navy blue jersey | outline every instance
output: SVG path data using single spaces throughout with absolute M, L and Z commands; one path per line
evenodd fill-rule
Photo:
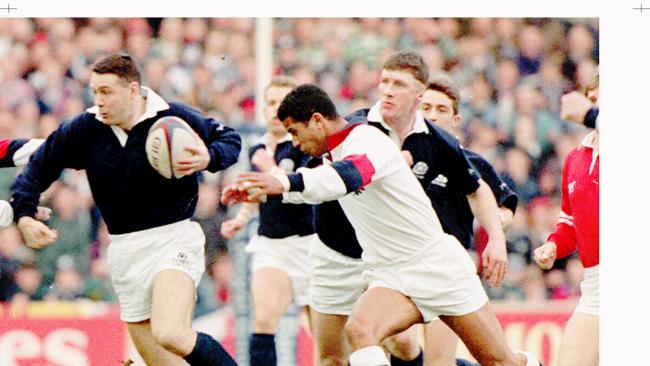
M 208 148 L 211 158 L 207 170 L 214 172 L 225 169 L 236 162 L 241 148 L 240 136 L 233 130 L 220 124 L 185 105 L 176 103 L 167 104 L 154 94 L 164 104 L 162 108 L 146 112 L 147 118 L 135 125 L 128 133 L 128 138 L 123 146 L 112 127 L 99 121 L 96 114 L 84 112 L 68 123 L 63 124 L 53 132 L 33 155 L 25 171 L 18 177 L 13 186 L 13 207 L 16 221 L 23 216 L 33 216 L 41 193 L 57 179 L 64 168 L 85 169 L 94 200 L 111 234 L 120 234 L 147 229 L 175 222 L 192 217 L 196 206 L 198 194 L 198 175 L 194 174 L 180 179 L 166 179 L 153 169 L 147 160 L 145 142 L 149 130 L 155 121 L 164 116 L 176 116 L 186 121 L 203 140 Z
M 303 204 L 286 204 L 282 203 L 282 195 L 275 196 L 268 196 L 267 201 L 259 204 L 259 215 L 260 221 L 258 229 L 258 234 L 265 237 L 277 239 L 294 235 L 305 236 L 315 233 L 313 222 L 313 210 L 311 205 Z M 291 139 L 277 144 L 274 156 L 275 163 L 287 173 L 293 173 L 297 168 L 306 166 L 311 157 L 305 154 L 293 145 Z M 252 147 L 249 151 L 249 157 L 252 157 L 257 150 L 265 148 L 264 144 L 260 143 Z

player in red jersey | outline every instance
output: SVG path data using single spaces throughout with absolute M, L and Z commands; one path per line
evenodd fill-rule
M 534 259 L 542 269 L 550 269 L 556 258 L 566 257 L 577 250 L 581 261 L 585 268 L 584 277 L 580 285 L 581 295 L 578 305 L 566 326 L 559 352 L 558 366 L 580 365 L 585 366 L 594 366 L 599 364 L 599 188 L 599 133 L 597 128 L 585 137 L 581 144 L 567 156 L 563 171 L 561 212 L 554 231 L 549 237 L 547 242 L 535 250 Z M 586 96 L 581 97 L 574 92 L 565 95 L 562 99 L 562 117 L 567 120 L 594 126 L 597 112 L 599 89 L 597 74 L 587 87 Z

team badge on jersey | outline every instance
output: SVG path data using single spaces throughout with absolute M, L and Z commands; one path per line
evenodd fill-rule
M 412 171 L 417 178 L 419 179 L 423 179 L 429 168 L 427 164 L 425 162 L 419 161 L 413 166 Z
M 288 158 L 285 158 L 280 161 L 278 165 L 283 171 L 287 173 L 291 173 L 294 171 L 295 165 L 294 161 Z
M 445 176 L 441 174 L 439 174 L 436 178 L 431 181 L 431 184 L 433 184 L 437 185 L 441 187 L 446 187 L 448 180 L 449 179 Z

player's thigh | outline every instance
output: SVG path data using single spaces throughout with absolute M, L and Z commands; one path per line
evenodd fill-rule
M 599 318 L 597 315 L 578 313 L 574 313 L 567 324 L 564 332 L 560 349 L 558 356 L 558 366 L 580 365 L 587 366 L 594 366 L 599 364 Z
M 282 316 L 293 299 L 293 289 L 291 280 L 287 273 L 280 269 L 272 267 L 263 267 L 258 269 L 252 274 L 251 281 L 251 290 L 254 312 L 254 318 L 266 321 L 278 321 Z
M 328 358 L 332 359 L 337 358 L 343 360 L 347 359 L 350 352 L 348 343 L 344 333 L 344 327 L 348 317 L 346 315 L 328 314 L 320 313 L 312 308 L 311 313 L 312 334 L 319 359 L 319 364 L 322 364 L 324 359 Z
M 457 347 L 459 338 L 445 323 L 438 319 L 436 319 L 424 325 L 425 362 L 426 366 L 447 366 L 454 365 L 457 351 Z
M 398 291 L 383 287 L 373 287 L 363 293 L 356 303 L 346 325 L 346 329 L 354 349 L 359 346 L 357 337 L 366 338 L 372 338 L 372 342 L 379 343 L 387 337 L 402 331 L 414 324 L 422 321 L 422 315 L 414 303 L 408 298 Z
M 126 323 L 129 334 L 134 343 L 138 352 L 147 365 L 160 365 L 183 366 L 188 365 L 183 358 L 166 350 L 156 341 L 151 332 L 150 323 L 147 319 L 147 321 L 132 323 Z
M 173 329 L 179 331 L 187 330 L 191 329 L 191 325 L 192 315 L 196 299 L 196 286 L 194 280 L 186 273 L 182 271 L 174 269 L 166 269 L 159 272 L 154 278 L 152 290 L 152 305 L 151 316 L 152 328 L 161 327 L 165 329 Z

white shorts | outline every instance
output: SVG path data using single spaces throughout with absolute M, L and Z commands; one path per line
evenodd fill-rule
M 375 265 L 364 271 L 363 275 L 369 284 L 369 288 L 378 287 L 389 288 L 400 292 L 411 299 L 421 312 L 424 321 L 428 322 L 440 315 L 460 316 L 476 311 L 488 302 L 488 298 L 476 273 L 476 266 L 466 251 L 455 238 L 449 235 L 445 235 L 445 239 L 440 241 L 408 261 L 404 262 Z
M 367 283 L 362 274 L 365 267 L 361 259 L 356 259 L 345 256 L 328 247 L 315 234 L 309 255 L 309 262 L 312 276 L 309 286 L 309 304 L 311 308 L 323 314 L 350 315 L 356 301 L 367 288 Z
M 595 315 L 599 315 L 599 265 L 596 266 L 585 268 L 583 278 L 580 284 L 581 296 L 574 312 Z
M 308 305 L 308 291 L 310 272 L 309 273 L 308 258 L 309 248 L 313 235 L 302 236 L 294 235 L 286 238 L 276 239 L 256 235 L 250 239 L 245 249 L 246 252 L 252 255 L 251 262 L 251 271 L 254 272 L 263 267 L 269 267 L 278 269 L 283 271 L 287 274 L 291 281 L 293 289 L 293 298 L 295 303 L 300 306 Z
M 151 292 L 154 279 L 159 272 L 166 269 L 175 269 L 189 274 L 197 287 L 205 268 L 204 234 L 198 223 L 186 220 L 175 223 L 145 230 L 124 234 L 110 235 L 111 242 L 107 251 L 107 262 L 113 287 L 117 295 L 121 310 L 121 320 L 125 322 L 136 322 L 145 320 L 150 318 L 151 308 Z

